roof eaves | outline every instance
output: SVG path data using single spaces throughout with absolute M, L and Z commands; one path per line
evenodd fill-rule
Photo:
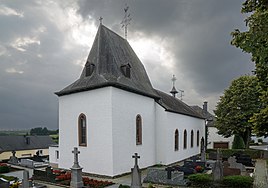
M 66 91 L 55 92 L 56 95 L 59 96 L 67 95 L 76 93 L 80 92 L 87 91 L 100 88 L 112 86 L 117 88 L 132 92 L 145 96 L 156 99 L 160 99 L 160 96 L 159 96 L 144 92 L 141 91 L 127 86 L 125 86 L 116 82 L 106 82 L 93 86 L 86 87 L 80 88 L 75 89 Z

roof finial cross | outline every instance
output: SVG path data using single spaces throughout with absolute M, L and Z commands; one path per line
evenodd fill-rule
M 178 79 L 174 76 L 176 75 L 173 75 L 172 79 L 171 79 L 173 83 L 173 87 L 175 87 L 175 81 Z
M 101 17 L 99 18 L 100 24 L 101 26 L 102 24 L 102 22 L 103 18 Z
M 123 19 L 121 23 L 122 24 L 122 28 L 124 28 L 125 34 L 125 38 L 127 41 L 127 28 L 129 24 L 130 26 L 130 21 L 133 19 L 130 17 L 130 13 L 128 13 L 129 5 L 128 7 L 126 2 L 124 10 L 125 14 Z

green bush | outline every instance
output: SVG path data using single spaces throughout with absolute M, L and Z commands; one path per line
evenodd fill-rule
M 19 178 L 12 176 L 10 176 L 0 175 L 0 178 L 2 178 L 8 181 L 11 181 L 16 180 Z
M 10 171 L 9 167 L 7 166 L 0 166 L 0 173 L 6 173 Z
M 253 181 L 255 180 L 251 177 L 247 176 L 242 176 L 236 175 L 238 176 L 227 176 L 223 178 L 223 184 L 231 188 L 251 188 L 253 185 Z
M 261 158 L 262 152 L 261 150 L 247 149 L 221 149 L 222 155 L 224 158 L 228 158 L 234 154 L 235 153 L 245 154 L 250 156 L 250 157 L 254 159 Z M 215 149 L 209 149 L 208 148 L 207 153 L 213 152 L 217 152 L 217 150 Z
M 232 146 L 232 149 L 244 149 L 245 148 L 245 144 L 242 137 L 238 135 L 235 135 L 234 138 Z
M 129 187 L 131 186 L 125 185 L 120 184 L 118 188 L 131 188 Z
M 192 186 L 201 187 L 206 187 L 210 185 L 211 185 L 212 181 L 212 179 L 211 175 L 207 174 L 191 174 L 193 175 L 189 175 L 188 178 L 189 179 Z

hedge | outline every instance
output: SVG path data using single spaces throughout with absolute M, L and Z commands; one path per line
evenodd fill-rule
M 262 151 L 261 150 L 247 149 L 221 149 L 222 156 L 225 158 L 229 158 L 231 156 L 235 153 L 245 154 L 250 156 L 250 157 L 254 159 L 261 158 L 262 154 Z M 207 153 L 213 152 L 217 152 L 217 150 L 215 149 L 207 149 Z
M 227 176 L 223 178 L 223 184 L 231 188 L 251 188 L 253 185 L 253 181 L 255 180 L 251 177 L 247 176 L 242 176 L 236 175 L 238 176 Z
M 211 175 L 207 174 L 191 174 L 193 175 L 189 175 L 188 178 L 189 179 L 192 186 L 199 187 L 206 187 L 210 186 L 212 182 L 212 178 Z

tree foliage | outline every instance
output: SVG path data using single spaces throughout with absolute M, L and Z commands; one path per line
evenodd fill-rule
M 226 137 L 230 137 L 232 135 L 240 135 L 243 139 L 246 146 L 248 148 L 249 139 L 251 135 L 251 133 L 253 126 L 249 121 L 253 114 L 257 112 L 260 106 L 259 102 L 257 89 L 256 85 L 257 81 L 255 76 L 242 76 L 234 81 L 233 80 L 229 88 L 224 91 L 224 95 L 220 97 L 220 100 L 217 105 L 215 110 L 216 120 L 215 124 L 219 131 L 218 133 Z
M 246 31 L 242 32 L 237 29 L 232 33 L 233 38 L 231 44 L 239 48 L 243 51 L 251 54 L 252 60 L 255 64 L 256 69 L 255 70 L 256 75 L 258 84 L 258 88 L 260 95 L 261 104 L 260 109 L 257 113 L 254 114 L 251 120 L 254 126 L 254 132 L 259 136 L 268 136 L 268 0 L 246 0 L 243 4 L 241 13 L 250 13 L 245 22 L 249 29 Z
M 242 137 L 238 135 L 235 135 L 234 138 L 232 145 L 232 149 L 245 149 L 245 145 Z
M 30 135 L 46 135 L 57 134 L 58 132 L 58 130 L 53 131 L 55 130 L 48 130 L 45 126 L 44 128 L 40 127 L 35 127 L 37 128 L 32 128 L 30 131 Z

